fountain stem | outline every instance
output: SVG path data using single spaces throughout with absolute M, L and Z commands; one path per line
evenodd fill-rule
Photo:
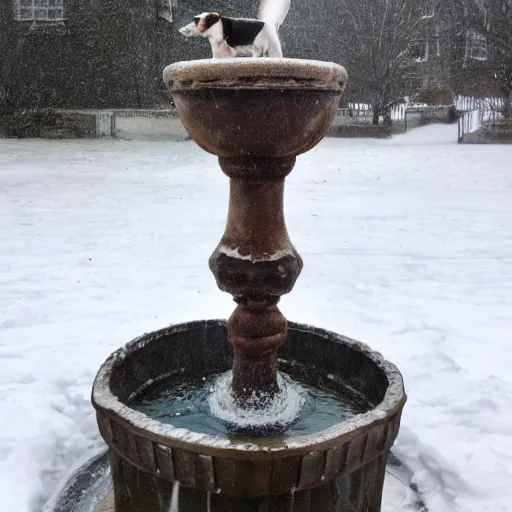
M 276 306 L 281 296 L 291 291 L 302 268 L 302 261 L 289 238 L 284 218 L 283 199 L 285 176 L 293 169 L 295 158 L 236 157 L 232 158 L 219 158 L 222 169 L 230 178 L 230 199 L 226 229 L 219 245 L 210 259 L 210 266 L 220 289 L 232 294 L 238 305 L 228 322 L 228 338 L 234 349 L 233 380 L 233 391 L 236 397 L 241 399 L 258 394 L 273 394 L 277 389 L 277 351 L 287 338 L 287 321 Z

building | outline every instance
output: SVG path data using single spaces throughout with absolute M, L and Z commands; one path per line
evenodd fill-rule
M 411 76 L 416 89 L 425 90 L 433 86 L 447 86 L 455 93 L 468 96 L 485 97 L 503 96 L 505 94 L 495 73 L 500 66 L 500 49 L 495 40 L 495 33 L 501 29 L 496 25 L 503 22 L 501 14 L 505 12 L 500 4 L 510 4 L 510 0 L 469 0 L 465 1 L 447 0 L 438 0 L 433 7 L 432 15 L 425 18 L 418 39 L 411 44 L 410 55 L 416 64 L 411 70 Z M 508 30 L 512 32 L 512 24 Z
M 177 32 L 177 28 L 203 9 L 207 2 L 193 0 L 2 0 L 0 8 L 0 48 L 5 49 L 0 55 L 0 67 L 5 99 L 7 87 L 12 102 L 18 107 L 102 108 L 153 107 L 164 101 L 164 90 L 161 77 L 164 66 L 177 60 L 207 57 L 209 46 L 203 41 L 188 41 Z M 220 0 L 215 3 L 227 13 L 235 13 L 234 0 Z M 252 3 L 236 0 L 237 5 Z
M 205 40 L 187 39 L 179 34 L 178 28 L 189 22 L 194 15 L 212 8 L 211 0 L 2 0 L 0 7 L 0 47 L 5 50 L 0 55 L 0 104 L 3 108 L 42 107 L 77 108 L 152 108 L 168 103 L 168 97 L 161 79 L 163 67 L 175 61 L 211 57 L 210 48 Z M 319 11 L 315 3 L 308 0 L 295 0 L 281 32 L 283 48 L 287 56 L 339 61 L 341 55 L 337 49 L 335 36 L 326 46 L 325 28 L 335 20 L 336 0 L 327 0 L 323 9 Z M 225 15 L 255 17 L 258 5 L 257 0 L 216 0 L 214 8 Z
M 163 67 L 175 61 L 210 57 L 210 49 L 206 41 L 181 37 L 177 29 L 198 13 L 213 8 L 212 0 L 1 0 L 0 5 L 0 113 L 6 109 L 51 107 L 87 109 L 150 108 L 168 105 L 168 96 L 161 78 Z M 426 0 L 426 10 L 418 31 L 408 50 L 410 64 L 404 68 L 410 96 L 435 84 L 448 88 L 457 94 L 484 96 L 506 95 L 507 91 L 496 77 L 496 40 L 490 37 L 494 26 L 499 22 L 502 4 L 510 10 L 511 0 Z M 280 32 L 284 52 L 287 57 L 327 60 L 346 64 L 353 40 L 344 33 L 339 0 L 293 0 L 288 17 Z M 255 16 L 258 0 L 216 0 L 214 8 L 223 14 L 239 16 Z M 346 101 L 372 101 L 370 97 L 360 98 L 366 77 L 356 59 L 348 65 L 349 85 Z M 351 76 L 359 76 L 359 81 L 350 80 Z M 510 49 L 506 54 L 510 60 L 512 53 Z

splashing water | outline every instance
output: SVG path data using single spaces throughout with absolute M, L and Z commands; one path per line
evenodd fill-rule
M 265 396 L 261 394 L 250 397 L 241 405 L 236 399 L 232 391 L 232 372 L 227 372 L 216 379 L 213 386 L 214 392 L 207 398 L 211 414 L 227 425 L 231 431 L 239 431 L 245 433 L 260 433 L 264 430 L 278 432 L 293 424 L 300 414 L 305 401 L 306 390 L 299 384 L 295 382 L 287 375 L 278 374 L 278 383 L 279 391 L 271 396 Z

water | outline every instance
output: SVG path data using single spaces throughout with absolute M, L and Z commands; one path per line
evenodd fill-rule
M 293 487 L 290 492 L 290 502 L 289 511 L 292 512 L 294 511 L 295 495 L 295 487 Z
M 229 392 L 230 373 L 210 374 L 202 377 L 192 378 L 181 372 L 170 376 L 144 389 L 131 400 L 129 406 L 159 421 L 200 433 L 215 435 L 241 434 L 256 435 L 303 435 L 312 434 L 341 422 L 359 413 L 368 411 L 372 406 L 364 398 L 345 386 L 332 375 L 328 375 L 323 371 L 293 362 L 279 361 L 279 379 L 280 391 L 274 399 L 257 408 L 240 409 Z
M 169 512 L 179 512 L 179 494 L 180 482 L 176 481 L 173 483 L 171 499 L 170 503 Z

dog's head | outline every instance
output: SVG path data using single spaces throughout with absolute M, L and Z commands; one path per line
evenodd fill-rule
M 214 12 L 205 12 L 194 17 L 194 21 L 179 29 L 179 32 L 186 37 L 195 37 L 199 36 L 206 37 L 214 37 L 221 36 L 222 29 L 219 23 L 221 19 L 219 14 Z

